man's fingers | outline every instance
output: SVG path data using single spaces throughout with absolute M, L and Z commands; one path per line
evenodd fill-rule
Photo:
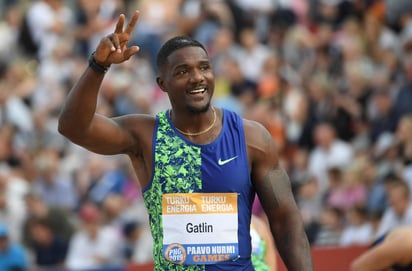
M 110 51 L 115 51 L 116 49 L 116 45 L 115 45 L 113 40 L 113 36 L 117 36 L 115 35 L 114 34 L 111 38 L 110 36 L 104 38 L 103 41 L 104 45 L 110 49 Z
M 139 11 L 136 10 L 134 14 L 125 31 L 126 33 L 130 35 L 132 32 L 135 26 L 137 21 L 138 21 L 139 15 L 140 14 Z
M 132 46 L 128 48 L 124 51 L 124 58 L 127 59 L 128 59 L 135 54 L 140 50 L 140 47 L 136 46 Z
M 119 37 L 115 32 L 112 36 L 112 41 L 116 49 L 119 50 L 121 49 L 119 38 Z
M 115 33 L 122 33 L 125 19 L 125 15 L 123 14 L 122 13 L 119 17 L 117 24 L 116 23 Z

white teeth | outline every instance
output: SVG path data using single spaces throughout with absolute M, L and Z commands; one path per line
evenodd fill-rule
M 192 94 L 195 94 L 204 92 L 206 90 L 203 88 L 199 89 L 197 89 L 189 92 Z

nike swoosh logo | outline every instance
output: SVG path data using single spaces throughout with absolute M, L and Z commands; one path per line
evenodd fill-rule
M 224 160 L 221 160 L 221 158 L 219 158 L 218 163 L 218 165 L 222 166 L 223 165 L 224 165 L 237 158 L 239 156 L 235 156 L 228 159 Z

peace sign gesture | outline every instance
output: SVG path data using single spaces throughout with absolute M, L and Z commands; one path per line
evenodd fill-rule
M 132 46 L 128 47 L 128 43 L 139 16 L 139 11 L 135 11 L 135 12 L 131 20 L 127 26 L 125 30 L 123 30 L 124 25 L 125 21 L 125 15 L 121 14 L 116 25 L 114 33 L 111 34 L 101 39 L 96 49 L 94 57 L 97 63 L 103 66 L 108 66 L 114 63 L 121 63 L 130 58 L 130 57 L 138 52 L 140 48 L 137 46 Z

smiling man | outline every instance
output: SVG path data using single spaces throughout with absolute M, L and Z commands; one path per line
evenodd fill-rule
M 98 93 L 105 73 L 112 64 L 122 63 L 139 51 L 139 46 L 127 46 L 140 12 L 136 12 L 124 31 L 125 15 L 120 15 L 115 31 L 102 39 L 90 59 L 88 67 L 70 92 L 61 113 L 59 121 L 59 131 L 73 142 L 97 153 L 104 154 L 125 154 L 129 156 L 138 177 L 150 218 L 150 223 L 154 244 L 153 255 L 156 270 L 254 270 L 251 260 L 251 245 L 250 228 L 252 204 L 256 192 L 265 210 L 276 244 L 288 270 L 295 271 L 313 270 L 309 246 L 300 215 L 291 192 L 289 178 L 279 164 L 275 145 L 268 131 L 259 123 L 243 119 L 233 112 L 211 106 L 214 89 L 214 77 L 207 52 L 203 45 L 189 37 L 175 37 L 167 41 L 159 51 L 157 62 L 159 72 L 156 83 L 170 98 L 171 108 L 154 116 L 137 114 L 110 118 L 95 113 Z

